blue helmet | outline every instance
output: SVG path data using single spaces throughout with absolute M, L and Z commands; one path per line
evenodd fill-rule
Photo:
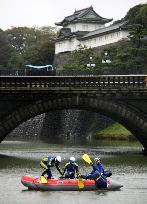
M 94 160 L 95 162 L 100 161 L 101 163 L 101 158 L 98 157 L 94 158 Z

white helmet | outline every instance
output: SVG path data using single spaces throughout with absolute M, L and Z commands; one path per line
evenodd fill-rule
M 75 157 L 70 157 L 70 161 L 73 162 L 75 162 Z
M 57 156 L 56 159 L 56 161 L 61 162 L 61 156 Z
M 101 158 L 98 157 L 94 159 L 95 162 L 100 161 L 101 161 Z

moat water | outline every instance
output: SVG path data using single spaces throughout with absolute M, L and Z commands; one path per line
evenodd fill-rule
M 65 145 L 47 144 L 40 141 L 35 142 L 15 141 L 3 141 L 0 145 L 0 204 L 24 204 L 28 203 L 33 204 L 58 204 L 87 204 L 91 203 L 100 204 L 147 204 L 147 156 L 141 155 L 142 148 L 140 144 L 136 142 L 95 142 L 88 145 Z M 42 173 L 39 164 L 42 157 L 48 155 L 61 155 L 63 159 L 61 165 L 62 168 L 68 160 L 70 156 L 75 156 L 79 165 L 81 173 L 89 173 L 92 169 L 80 158 L 86 151 L 92 159 L 97 156 L 101 157 L 106 169 L 111 168 L 113 173 L 112 178 L 123 184 L 123 188 L 118 191 L 106 191 L 100 190 L 92 192 L 91 191 L 85 192 L 61 192 L 63 191 L 52 192 L 30 191 L 21 184 L 21 176 L 28 174 L 38 176 Z M 53 173 L 54 177 L 59 177 L 58 173 L 54 168 Z

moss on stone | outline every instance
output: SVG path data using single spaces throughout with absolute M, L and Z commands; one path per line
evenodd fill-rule
M 96 139 L 105 139 L 120 140 L 136 140 L 134 135 L 128 130 L 123 126 L 118 123 L 114 123 L 114 124 L 104 129 L 99 132 L 96 133 L 95 136 Z

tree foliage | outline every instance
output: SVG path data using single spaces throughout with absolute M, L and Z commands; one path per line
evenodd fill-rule
M 31 28 L 25 27 L 14 27 L 5 31 L 5 36 L 7 36 L 7 40 L 13 49 L 13 54 L 9 60 L 8 61 L 8 67 L 22 68 L 27 64 L 40 65 L 51 64 L 53 63 L 54 53 L 54 38 L 55 40 L 57 34 L 57 30 L 53 27 L 48 26 L 50 27 L 35 27 Z
M 0 68 L 2 68 L 7 67 L 8 63 L 8 62 L 10 59 L 14 50 L 13 49 L 9 42 L 7 38 L 7 36 L 4 31 L 0 30 Z
M 66 64 L 62 67 L 66 70 L 79 70 L 86 69 L 88 62 L 89 64 L 90 57 L 94 56 L 93 55 L 92 49 L 89 49 L 85 46 L 81 46 L 80 44 L 79 48 L 72 53 L 70 59 L 67 64 Z
M 147 30 L 147 4 L 141 4 L 137 5 L 130 9 L 126 15 L 123 20 L 125 21 L 129 21 L 128 22 L 130 25 L 139 24 L 143 26 L 143 28 Z
M 128 25 L 132 25 L 139 24 L 143 26 L 144 30 L 147 30 L 147 4 L 141 4 L 137 5 L 131 8 L 127 13 L 125 17 L 121 19 L 114 22 L 113 24 L 114 24 L 126 21 L 128 22 Z
M 50 42 L 47 37 L 45 39 L 45 36 L 43 40 L 40 40 L 34 44 L 34 45 L 27 49 L 27 52 L 23 53 L 25 54 L 23 55 L 25 64 L 42 65 L 51 64 L 53 63 L 54 55 L 55 47 L 54 49 L 54 44 L 51 40 Z
M 111 58 L 112 62 L 111 66 L 116 70 L 120 70 L 120 73 L 128 74 L 129 73 L 147 73 L 147 60 L 146 55 L 147 57 L 147 51 L 146 46 L 147 40 L 143 40 L 141 46 L 139 47 L 132 46 L 132 42 L 130 41 L 123 42 L 125 41 L 123 41 L 116 45 L 112 46 L 109 49 L 110 54 L 111 52 Z

